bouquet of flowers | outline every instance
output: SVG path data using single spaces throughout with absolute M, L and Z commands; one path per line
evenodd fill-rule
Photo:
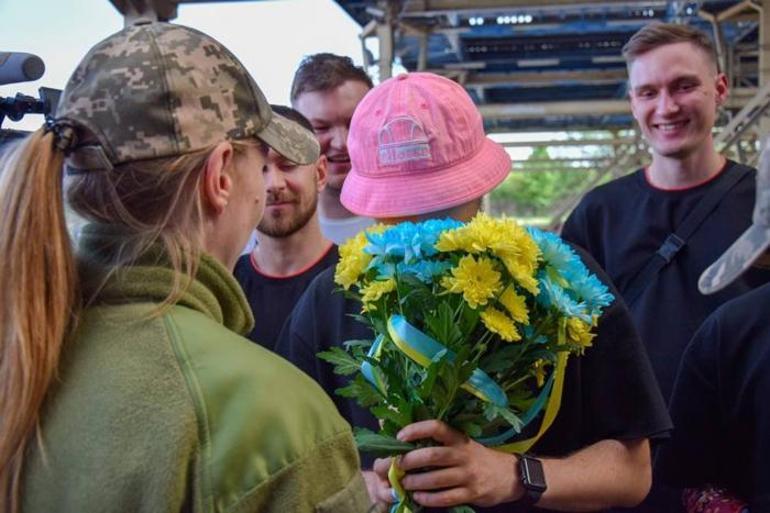
M 353 376 L 348 386 L 337 391 L 340 396 L 352 398 L 381 420 L 380 433 L 358 430 L 356 436 L 360 449 L 384 455 L 402 454 L 417 446 L 396 440 L 396 432 L 412 422 L 438 418 L 485 445 L 513 452 L 525 452 L 549 427 L 558 410 L 568 355 L 581 352 L 593 342 L 593 330 L 602 311 L 614 298 L 597 277 L 590 273 L 575 252 L 554 234 L 518 225 L 513 219 L 478 215 L 470 222 L 439 220 L 374 227 L 342 245 L 334 281 L 363 305 L 358 319 L 373 328 L 374 340 L 353 340 L 318 356 L 334 364 L 336 373 Z M 398 483 L 398 469 L 391 469 L 391 481 L 399 497 L 393 511 L 414 511 L 418 509 Z M 540 426 L 529 426 L 530 437 L 522 440 L 522 430 L 539 418 Z

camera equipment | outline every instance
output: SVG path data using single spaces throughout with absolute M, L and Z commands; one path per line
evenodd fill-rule
M 6 117 L 14 121 L 18 121 L 22 119 L 25 114 L 41 114 L 48 115 L 56 111 L 55 110 L 62 91 L 57 89 L 42 87 L 38 89 L 40 97 L 39 99 L 31 96 L 27 96 L 19 93 L 14 97 L 0 97 L 0 127 L 2 127 L 2 123 Z
M 42 76 L 45 70 L 45 66 L 41 58 L 33 54 L 17 52 L 0 52 L 0 85 L 37 80 Z
M 0 129 L 6 117 L 14 121 L 19 121 L 27 114 L 40 114 L 49 115 L 55 111 L 61 91 L 56 89 L 42 87 L 38 88 L 40 99 L 19 93 L 14 97 L 0 97 Z M 41 58 L 33 54 L 18 52 L 0 52 L 0 85 L 37 80 L 42 76 L 45 70 L 45 66 Z

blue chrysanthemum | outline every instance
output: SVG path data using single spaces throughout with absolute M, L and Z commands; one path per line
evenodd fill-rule
M 553 307 L 563 314 L 568 317 L 577 317 L 586 322 L 591 322 L 592 318 L 585 303 L 576 299 L 566 290 L 551 280 L 546 273 L 541 272 L 538 277 L 540 282 L 540 292 L 536 299 L 539 303 L 547 308 Z
M 591 316 L 601 314 L 602 309 L 612 303 L 614 297 L 600 280 L 589 271 L 576 252 L 557 235 L 534 228 L 528 228 L 529 232 L 541 249 L 543 259 L 547 266 L 559 276 L 565 280 L 565 287 L 560 286 L 551 280 L 546 281 L 556 298 L 551 298 L 541 295 L 549 304 L 554 303 L 564 314 L 574 310 L 574 305 L 580 305 L 584 312 L 580 315 L 575 315 L 590 323 Z
M 451 262 L 443 261 L 426 261 L 424 260 L 407 264 L 402 262 L 402 263 L 397 264 L 396 269 L 399 274 L 409 274 L 414 276 L 424 283 L 428 283 L 432 282 L 434 277 L 442 274 L 452 267 Z
M 442 231 L 454 229 L 462 225 L 460 221 L 449 219 L 429 220 L 421 223 L 405 222 L 395 225 L 380 233 L 366 233 L 369 242 L 363 250 L 374 256 L 367 269 L 376 269 L 380 278 L 393 276 L 396 271 L 410 272 L 422 280 L 427 282 L 431 280 L 434 275 L 444 271 L 444 267 L 439 267 L 423 264 L 428 259 L 436 254 L 435 245 Z
M 584 266 L 580 269 L 576 269 L 571 271 L 565 276 L 569 283 L 570 289 L 574 292 L 575 296 L 581 298 L 585 303 L 590 315 L 600 315 L 603 308 L 611 304 L 614 300 L 614 295 L 610 293 L 608 287 Z
M 435 255 L 437 251 L 434 247 L 442 231 L 456 228 L 463 224 L 458 221 L 448 219 L 446 220 L 432 220 L 420 223 L 404 222 L 394 226 L 380 233 L 367 233 L 368 244 L 364 251 L 374 256 L 390 257 L 401 260 L 406 263 Z
M 404 222 L 394 226 L 380 233 L 366 233 L 369 243 L 365 249 L 367 253 L 377 256 L 394 257 L 408 263 L 437 254 L 435 245 L 442 231 L 456 228 L 463 224 L 458 221 L 447 219 L 445 220 L 431 220 L 420 223 Z
M 564 275 L 574 269 L 576 264 L 583 265 L 579 258 L 572 248 L 562 241 L 560 237 L 553 233 L 540 230 L 529 226 L 528 231 L 539 247 L 541 251 L 542 257 L 546 265 L 553 267 L 555 271 L 562 275 Z

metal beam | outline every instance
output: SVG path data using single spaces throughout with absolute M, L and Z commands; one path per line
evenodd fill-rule
M 602 83 L 625 82 L 627 78 L 627 73 L 625 69 L 614 69 L 612 70 L 598 70 L 582 71 L 558 70 L 539 72 L 484 73 L 469 72 L 464 83 L 467 87 L 486 86 L 492 86 L 546 84 L 552 85 L 559 82 Z M 436 69 L 432 71 L 438 74 L 446 74 L 446 70 Z
M 728 147 L 737 142 L 746 131 L 756 126 L 761 120 L 770 106 L 770 83 L 766 83 L 756 94 L 733 118 L 720 132 L 715 138 L 715 145 L 719 151 L 723 151 Z
M 551 139 L 543 140 L 509 142 L 499 143 L 506 148 L 524 148 L 545 146 L 550 148 L 553 147 L 572 147 L 595 146 L 617 146 L 627 144 L 633 144 L 636 139 L 628 137 L 616 138 L 601 139 L 593 138 L 589 139 L 555 140 Z
M 484 119 L 488 120 L 513 119 L 511 120 L 536 118 L 548 116 L 625 115 L 631 114 L 630 104 L 627 100 L 621 99 L 609 100 L 562 101 L 546 102 L 539 102 L 515 104 L 486 104 L 478 107 Z M 743 108 L 751 98 L 745 94 L 751 90 L 747 88 L 742 88 L 734 91 L 726 103 L 726 107 L 731 110 L 737 110 Z
M 615 9 L 644 6 L 650 8 L 658 7 L 662 8 L 666 6 L 666 0 L 630 1 L 601 1 L 577 0 L 549 0 L 545 2 L 533 0 L 406 0 L 402 14 L 412 16 L 432 16 L 438 14 L 444 14 L 460 12 L 477 13 L 485 11 L 509 11 L 513 9 L 519 10 L 523 9 L 552 10 L 561 9 L 565 7 L 586 8 L 598 9 L 602 8 Z

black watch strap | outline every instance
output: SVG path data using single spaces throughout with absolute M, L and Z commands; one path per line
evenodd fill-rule
M 529 506 L 536 504 L 546 490 L 547 486 L 543 469 L 542 463 L 539 459 L 525 455 L 519 455 L 518 465 L 521 482 L 525 490 L 525 493 L 518 502 L 522 505 Z

